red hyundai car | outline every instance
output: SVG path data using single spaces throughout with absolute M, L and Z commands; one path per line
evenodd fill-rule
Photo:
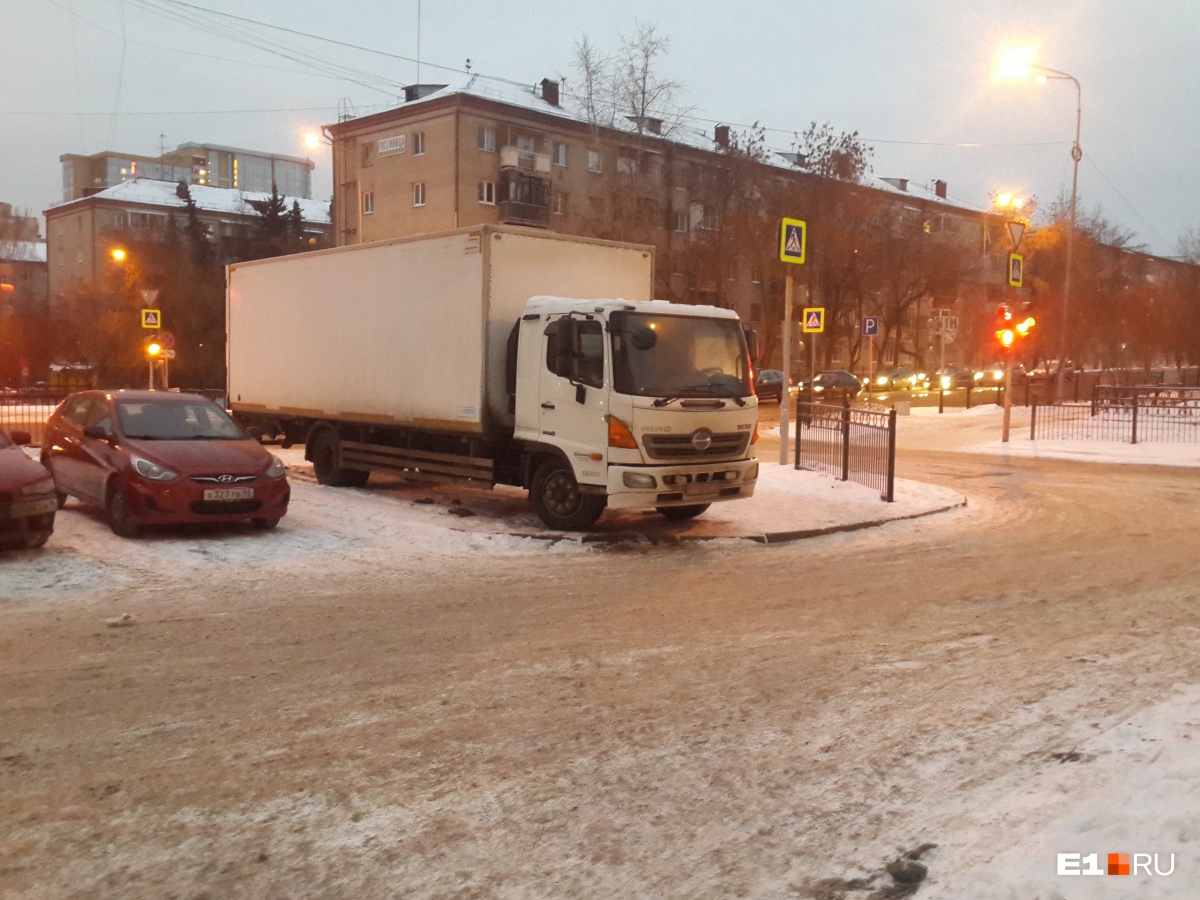
M 43 546 L 52 533 L 57 506 L 54 484 L 44 469 L 26 454 L 21 446 L 30 443 L 30 435 L 27 431 L 13 430 L 7 433 L 0 428 L 0 544 L 34 549 Z
M 135 536 L 141 526 L 249 520 L 256 528 L 274 528 L 286 513 L 290 495 L 285 465 L 236 423 L 219 405 L 199 395 L 144 391 L 86 391 L 68 396 L 49 417 L 43 438 L 41 461 L 52 473 L 60 507 L 70 495 L 106 511 L 112 531 L 121 536 Z

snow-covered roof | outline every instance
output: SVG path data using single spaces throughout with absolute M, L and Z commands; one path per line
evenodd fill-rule
M 105 189 L 95 194 L 52 207 L 46 214 L 54 214 L 73 206 L 99 200 L 164 207 L 183 210 L 187 203 L 177 195 L 178 184 L 173 181 L 163 181 L 139 177 Z M 258 214 L 249 201 L 268 201 L 272 195 L 266 192 L 222 188 L 205 185 L 189 184 L 188 189 L 194 202 L 199 210 L 210 213 L 252 216 Z M 299 204 L 303 221 L 314 224 L 330 225 L 329 202 L 284 196 L 285 209 L 290 211 L 295 203 Z
M 479 74 L 466 74 L 440 88 L 404 104 L 405 108 L 431 103 L 450 96 L 464 94 L 579 123 L 589 124 L 589 115 L 564 91 L 560 91 L 558 105 L 550 103 L 542 97 L 541 85 L 525 84 Z M 860 184 L 864 186 L 891 194 L 976 212 L 985 212 L 986 208 L 939 196 L 933 182 L 925 184 L 897 178 L 887 179 L 867 173 Z M 643 131 L 640 137 L 667 141 L 706 152 L 721 152 L 714 132 L 681 122 L 664 137 Z M 789 171 L 806 171 L 803 166 L 796 165 L 797 156 L 793 149 L 770 148 L 771 154 L 765 163 Z M 637 132 L 636 123 L 618 114 L 612 124 L 615 129 L 633 134 Z M 903 188 L 897 182 L 906 182 Z
M 42 241 L 26 241 L 0 240 L 0 260 L 11 262 L 37 262 L 44 263 L 48 261 L 46 243 Z

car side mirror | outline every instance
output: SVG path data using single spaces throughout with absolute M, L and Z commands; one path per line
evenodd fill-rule
M 25 430 L 10 430 L 9 435 L 14 444 L 21 446 L 27 445 L 31 443 L 31 433 Z
M 110 436 L 108 431 L 103 425 L 97 424 L 92 424 L 84 427 L 82 432 L 84 436 L 101 439 L 106 439 Z

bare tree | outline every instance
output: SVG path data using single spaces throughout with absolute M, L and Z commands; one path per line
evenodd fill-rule
M 809 171 L 819 176 L 844 182 L 861 183 L 870 169 L 870 160 L 874 149 L 863 143 L 857 131 L 836 133 L 829 122 L 819 125 L 813 121 L 804 133 L 796 135 L 797 155 L 804 161 L 800 164 Z

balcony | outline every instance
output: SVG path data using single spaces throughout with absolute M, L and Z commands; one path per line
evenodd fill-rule
M 510 224 L 549 228 L 550 212 L 549 207 L 545 205 L 512 200 L 504 200 L 499 203 L 499 220 L 501 224 Z
M 500 151 L 500 165 L 502 169 L 507 168 L 517 169 L 529 172 L 549 174 L 551 170 L 551 161 L 549 155 L 521 149 L 515 146 L 503 146 Z

